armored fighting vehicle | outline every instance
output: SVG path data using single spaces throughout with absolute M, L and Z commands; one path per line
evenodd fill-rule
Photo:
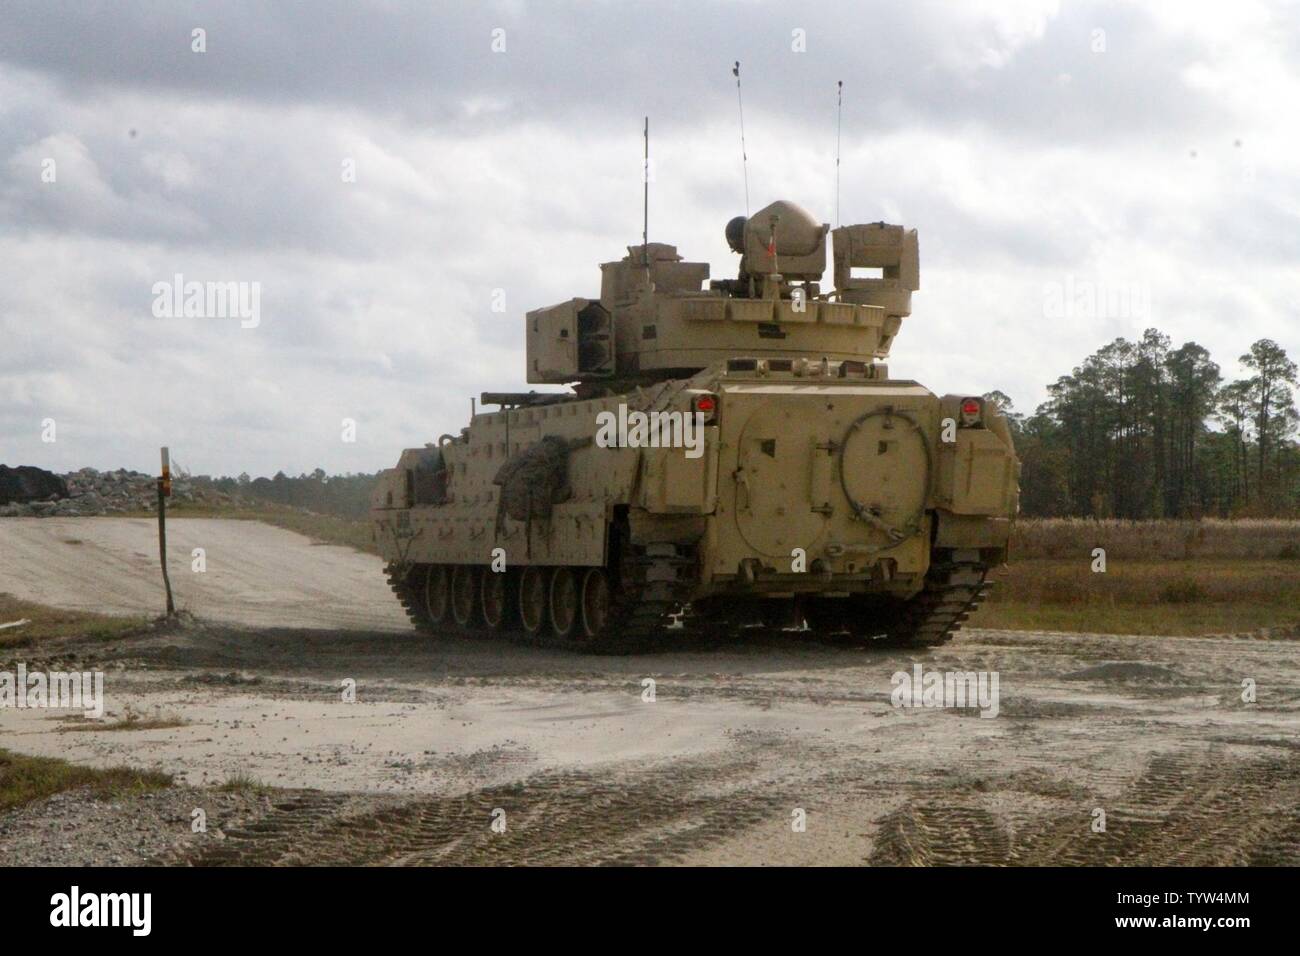
M 601 267 L 601 293 L 526 313 L 527 383 L 569 386 L 560 392 L 485 393 L 468 427 L 402 454 L 396 468 L 382 472 L 372 504 L 373 527 L 392 588 L 417 628 L 432 634 L 505 632 L 592 651 L 628 650 L 760 626 L 851 640 L 933 645 L 947 641 L 986 594 L 989 570 L 1005 561 L 1012 519 L 1017 512 L 1019 463 L 1001 410 L 977 396 L 936 395 L 915 381 L 891 379 L 885 362 L 919 287 L 917 231 L 881 222 L 830 228 L 793 203 L 782 201 L 726 224 L 727 243 L 740 257 L 738 278 L 710 281 L 708 264 L 683 261 L 673 245 L 645 242 Z M 830 244 L 833 288 L 822 288 Z

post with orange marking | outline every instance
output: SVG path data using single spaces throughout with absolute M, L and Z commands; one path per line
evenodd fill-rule
M 168 573 L 166 551 L 165 510 L 165 499 L 171 495 L 171 479 L 168 447 L 163 446 L 161 450 L 161 474 L 157 483 L 158 521 L 160 560 L 166 595 L 166 612 L 168 617 L 174 616 L 175 612 L 173 597 Z

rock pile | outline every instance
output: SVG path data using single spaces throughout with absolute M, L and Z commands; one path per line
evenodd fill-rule
M 47 470 L 32 466 L 20 466 L 13 468 L 0 464 L 0 504 L 21 503 L 66 497 L 68 492 L 67 484 L 62 478 Z
M 156 476 L 123 469 L 101 472 L 89 467 L 61 476 L 66 485 L 67 495 L 51 494 L 43 500 L 0 504 L 0 517 L 31 517 L 103 515 L 156 510 Z M 218 504 L 230 503 L 230 496 L 212 489 L 198 489 L 187 477 L 175 477 L 169 504 L 199 502 Z

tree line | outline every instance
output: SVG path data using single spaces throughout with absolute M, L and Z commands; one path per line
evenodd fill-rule
M 1029 416 L 1016 413 L 1007 395 L 996 391 L 984 397 L 1001 405 L 1008 415 L 1022 463 L 1021 510 L 1028 516 L 1082 516 L 1125 519 L 1295 516 L 1300 513 L 1300 447 L 1293 437 L 1300 419 L 1292 389 L 1297 386 L 1297 365 L 1275 341 L 1257 340 L 1240 359 L 1249 375 L 1227 382 L 1207 350 L 1193 341 L 1174 348 L 1168 336 L 1149 328 L 1136 343 L 1118 337 L 1050 386 L 1048 399 Z
M 280 471 L 272 478 L 260 477 L 253 479 L 246 472 L 235 478 L 195 479 L 196 483 L 206 480 L 216 490 L 241 497 L 303 508 L 317 513 L 338 515 L 346 517 L 365 517 L 370 505 L 370 496 L 377 480 L 377 474 L 348 474 L 331 476 L 318 467 L 312 473 L 291 477 Z

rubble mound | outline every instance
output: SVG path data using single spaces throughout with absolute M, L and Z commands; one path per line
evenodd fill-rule
M 5 469 L 0 465 L 0 481 L 9 473 L 24 471 L 39 472 L 58 484 L 45 483 L 38 487 L 45 493 L 33 497 L 7 498 L 0 489 L 0 517 L 74 517 L 90 515 L 107 515 L 156 510 L 156 477 L 139 472 L 125 469 L 101 472 L 93 468 L 84 468 L 61 476 L 39 469 Z M 218 491 L 198 489 L 184 476 L 173 478 L 171 502 L 229 502 L 229 496 Z
M 13 468 L 0 464 L 0 505 L 50 500 L 67 497 L 69 491 L 65 480 L 52 472 L 33 466 L 20 466 Z

